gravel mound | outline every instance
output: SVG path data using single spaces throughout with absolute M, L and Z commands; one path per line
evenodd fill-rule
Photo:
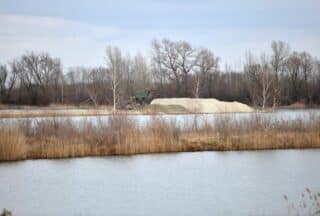
M 212 113 L 233 112 L 252 112 L 255 110 L 254 109 L 245 104 L 238 102 L 228 102 L 220 101 L 216 99 L 210 99 L 188 98 L 162 98 L 160 99 L 156 99 L 152 100 L 151 105 L 170 106 L 180 106 L 187 110 L 188 112 L 193 113 Z

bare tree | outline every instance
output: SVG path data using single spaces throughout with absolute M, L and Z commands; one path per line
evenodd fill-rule
M 199 98 L 200 94 L 200 87 L 201 75 L 200 73 L 196 73 L 195 76 L 195 89 L 194 96 L 195 98 Z
M 144 90 L 150 87 L 150 77 L 149 70 L 146 59 L 140 54 L 139 54 L 135 56 L 132 63 L 132 74 L 134 82 L 134 91 L 143 90 Z
M 158 91 L 164 94 L 164 93 L 166 89 L 164 86 L 167 82 L 168 83 L 167 75 L 167 71 L 165 67 L 163 66 L 162 61 L 162 51 L 157 41 L 153 41 L 152 46 L 153 50 L 152 48 L 151 70 L 150 68 L 152 83 L 155 84 Z
M 8 74 L 8 70 L 6 65 L 0 65 L 0 102 L 3 102 L 5 99 L 7 91 L 7 82 Z
M 320 89 L 320 60 L 316 59 L 314 65 L 314 69 L 315 73 L 314 71 L 316 79 L 317 80 L 319 89 Z
M 60 82 L 60 92 L 61 104 L 64 104 L 64 91 L 65 79 L 63 73 L 61 73 L 63 72 L 59 73 L 58 79 Z
M 54 78 L 57 74 L 61 73 L 61 64 L 59 58 L 53 58 L 46 53 L 36 54 L 32 52 L 31 53 L 27 53 L 13 63 L 13 67 L 18 74 L 20 82 L 25 89 L 31 94 L 32 104 L 37 104 L 38 102 L 49 103 L 51 99 L 50 95 L 52 94 L 50 87 L 54 85 Z
M 286 62 L 286 70 L 289 76 L 289 79 L 291 90 L 290 96 L 291 102 L 295 102 L 299 100 L 300 99 L 299 90 L 300 92 L 302 73 L 302 64 L 299 53 L 295 52 L 293 52 L 289 57 Z
M 320 88 L 320 60 L 318 59 L 316 59 L 314 65 L 314 73 L 316 78 L 314 79 L 315 81 L 315 85 L 314 92 L 315 97 L 318 97 L 318 102 L 320 102 L 320 94 L 319 96 Z
M 311 103 L 312 101 L 310 89 L 310 86 L 309 86 L 312 70 L 312 61 L 313 61 L 312 57 L 309 53 L 305 52 L 301 52 L 303 53 L 300 53 L 301 65 L 303 76 L 304 95 L 304 99 L 305 98 L 307 103 Z
M 189 87 L 188 83 L 189 75 L 195 66 L 196 65 L 196 61 L 197 59 L 195 54 L 196 50 L 192 48 L 192 46 L 187 42 L 183 41 L 179 41 L 175 43 L 176 54 L 177 53 L 178 54 L 178 58 L 177 63 L 182 75 L 183 87 L 183 96 L 187 96 Z
M 72 101 L 72 103 L 80 104 L 82 101 L 81 95 L 84 88 L 83 85 L 83 81 L 82 77 L 83 71 L 82 73 L 83 68 L 79 67 L 73 67 L 75 68 L 70 68 L 68 72 L 65 77 L 65 81 L 68 86 L 72 89 L 69 94 L 69 101 Z M 67 94 L 69 93 L 67 92 L 66 92 Z
M 289 55 L 290 50 L 289 45 L 282 41 L 273 41 L 271 45 L 272 51 L 271 60 L 271 64 L 274 75 L 273 92 L 273 107 L 276 107 L 279 102 L 279 98 L 281 93 L 281 90 L 280 77 L 284 70 L 285 63 Z
M 195 97 L 200 97 L 198 96 L 203 95 L 205 89 L 207 90 L 206 95 L 210 97 L 211 95 L 213 79 L 213 74 L 217 72 L 219 65 L 219 58 L 214 56 L 214 54 L 208 49 L 203 48 L 199 50 L 197 54 L 196 67 L 195 71 L 196 83 Z
M 90 99 L 94 104 L 95 106 L 99 105 L 99 98 L 104 91 L 103 84 L 105 76 L 105 72 L 103 69 L 99 68 L 94 68 L 92 69 L 88 69 L 87 72 L 87 82 L 85 86 L 87 92 Z
M 155 63 L 159 62 L 163 67 L 166 71 L 167 77 L 171 80 L 175 81 L 176 87 L 176 92 L 179 97 L 181 93 L 181 72 L 179 69 L 179 55 L 177 51 L 177 48 L 175 43 L 167 39 L 163 39 L 160 44 L 157 40 L 153 41 L 152 46 L 154 51 L 153 60 Z
M 134 67 L 134 59 L 132 60 L 129 54 L 126 54 L 122 59 L 121 67 L 123 72 L 122 78 L 122 82 L 123 90 L 122 89 L 123 94 L 121 95 L 121 99 L 123 100 L 127 100 L 130 96 L 135 94 L 137 90 L 138 85 L 137 85 L 139 81 L 138 80 L 138 74 Z M 143 86 L 139 86 L 140 89 Z
M 250 52 L 247 56 L 246 62 L 244 70 L 247 76 L 251 89 L 251 93 L 254 99 L 258 101 L 255 103 L 261 105 L 262 109 L 266 107 L 268 99 L 269 99 L 272 85 L 274 78 L 271 72 L 271 69 L 268 63 L 268 62 L 267 58 L 265 54 L 261 55 L 260 60 L 260 62 L 254 59 L 254 58 Z
M 11 94 L 12 92 L 17 83 L 17 77 L 18 77 L 16 68 L 15 67 L 15 63 L 13 62 L 9 64 L 9 66 L 10 70 L 6 65 L 0 65 L 0 102 L 8 102 L 9 98 L 10 100 Z
M 264 109 L 266 105 L 270 95 L 272 85 L 274 81 L 274 77 L 269 66 L 269 64 L 266 56 L 262 54 L 261 59 L 261 78 L 262 86 L 262 109 Z
M 121 94 L 120 90 L 124 67 L 123 66 L 123 58 L 120 49 L 116 47 L 112 47 L 108 46 L 106 49 L 106 56 L 107 66 L 111 73 L 112 81 L 113 102 L 113 112 L 115 113 L 117 109 L 117 106 L 120 102 L 120 94 Z

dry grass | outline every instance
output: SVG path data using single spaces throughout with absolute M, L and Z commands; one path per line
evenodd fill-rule
M 40 158 L 60 158 L 107 155 L 126 155 L 146 153 L 193 151 L 226 150 L 251 150 L 297 148 L 320 148 L 320 117 L 308 115 L 309 119 L 289 121 L 272 121 L 260 115 L 241 120 L 236 120 L 231 117 L 218 117 L 215 122 L 200 122 L 195 118 L 191 124 L 181 125 L 174 121 L 169 122 L 155 116 L 147 125 L 141 126 L 125 116 L 118 115 L 110 117 L 108 122 L 99 122 L 95 124 L 84 121 L 78 124 L 70 120 L 47 120 L 35 122 L 24 121 L 13 126 L 0 125 L 0 161 Z
M 15 128 L 1 128 L 0 139 L 0 160 L 4 160 L 5 161 L 10 160 L 14 160 L 25 159 L 27 156 L 28 151 L 28 147 L 26 144 L 26 139 L 23 133 L 22 133 Z

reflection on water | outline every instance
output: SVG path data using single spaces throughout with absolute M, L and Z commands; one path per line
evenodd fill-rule
M 293 201 L 298 199 L 302 190 L 307 186 L 316 191 L 320 191 L 320 172 L 317 172 L 320 161 L 320 150 L 277 150 L 279 151 L 223 152 L 210 152 L 144 155 L 124 157 L 83 158 L 66 160 L 34 160 L 0 164 L 0 208 L 5 207 L 13 211 L 14 215 L 140 215 L 184 215 L 283 215 L 287 213 L 287 204 L 283 198 L 284 193 Z

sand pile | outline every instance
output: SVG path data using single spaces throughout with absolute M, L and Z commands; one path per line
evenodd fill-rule
M 156 99 L 152 100 L 151 105 L 170 106 L 174 105 L 176 106 L 180 106 L 187 110 L 188 112 L 195 113 L 209 113 L 230 112 L 251 112 L 255 111 L 252 108 L 245 104 L 237 102 L 228 102 L 220 101 L 216 99 L 209 99 L 187 98 L 163 98 L 161 99 Z

